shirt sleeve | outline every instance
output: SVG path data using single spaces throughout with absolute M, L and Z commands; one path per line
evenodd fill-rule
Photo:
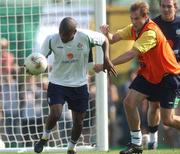
M 105 41 L 105 37 L 102 33 L 90 30 L 86 30 L 84 29 L 82 30 L 81 28 L 80 32 L 81 31 L 87 35 L 89 39 L 91 46 L 97 46 L 95 45 L 99 46 L 102 46 Z
M 116 34 L 117 33 L 118 33 L 120 37 L 124 40 L 133 40 L 131 31 L 132 27 L 132 24 L 129 25 L 122 29 L 117 30 Z
M 42 47 L 41 48 L 41 53 L 45 56 L 47 57 L 50 53 L 50 47 L 49 47 L 50 45 L 49 40 L 51 39 L 51 35 L 47 37 L 43 43 Z M 52 44 L 52 43 L 51 42 L 51 44 Z
M 144 53 L 148 51 L 152 48 L 156 46 L 157 41 L 156 39 L 156 35 L 155 31 L 151 30 L 147 30 L 149 31 L 145 31 L 135 42 L 133 46 L 133 48 L 135 48 L 141 52 L 142 53 Z

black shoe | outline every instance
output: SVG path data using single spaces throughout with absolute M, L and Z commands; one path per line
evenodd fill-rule
M 158 145 L 157 142 L 149 142 L 148 145 L 148 150 L 153 150 L 157 149 Z
M 41 139 L 34 145 L 34 152 L 39 153 L 41 153 L 43 150 L 44 145 L 46 145 L 48 141 L 49 140 Z
M 68 154 L 77 154 L 76 151 L 72 150 L 68 150 L 67 153 Z
M 122 151 L 121 150 L 119 154 L 142 154 L 143 150 L 143 149 L 142 145 L 138 146 L 140 145 L 137 145 L 130 143 L 127 148 L 128 149 L 126 149 Z

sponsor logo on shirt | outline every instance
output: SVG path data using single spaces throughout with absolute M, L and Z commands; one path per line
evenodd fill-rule
M 80 60 L 77 59 L 73 59 L 75 60 L 66 61 L 62 61 L 63 64 L 69 64 L 76 63 Z
M 72 60 L 74 56 L 73 57 L 73 53 L 69 52 L 68 54 L 67 52 L 67 58 L 68 60 Z
M 77 63 L 79 60 L 78 59 L 74 59 L 74 54 L 72 52 L 68 52 L 66 56 L 67 58 L 67 60 L 63 60 L 62 63 L 67 64 Z

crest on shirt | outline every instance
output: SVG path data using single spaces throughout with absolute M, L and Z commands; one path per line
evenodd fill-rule
M 68 60 L 72 60 L 74 56 L 73 57 L 73 53 L 69 52 L 68 54 L 67 52 L 67 58 Z
M 83 44 L 79 42 L 77 46 L 78 48 L 83 49 Z

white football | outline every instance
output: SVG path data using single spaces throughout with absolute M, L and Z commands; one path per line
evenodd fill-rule
M 48 65 L 46 57 L 40 53 L 36 52 L 33 52 L 35 53 L 31 53 L 25 60 L 25 63 L 24 64 L 26 68 L 27 72 L 33 75 L 38 75 L 44 72 L 45 72 L 45 69 L 46 71 Z

